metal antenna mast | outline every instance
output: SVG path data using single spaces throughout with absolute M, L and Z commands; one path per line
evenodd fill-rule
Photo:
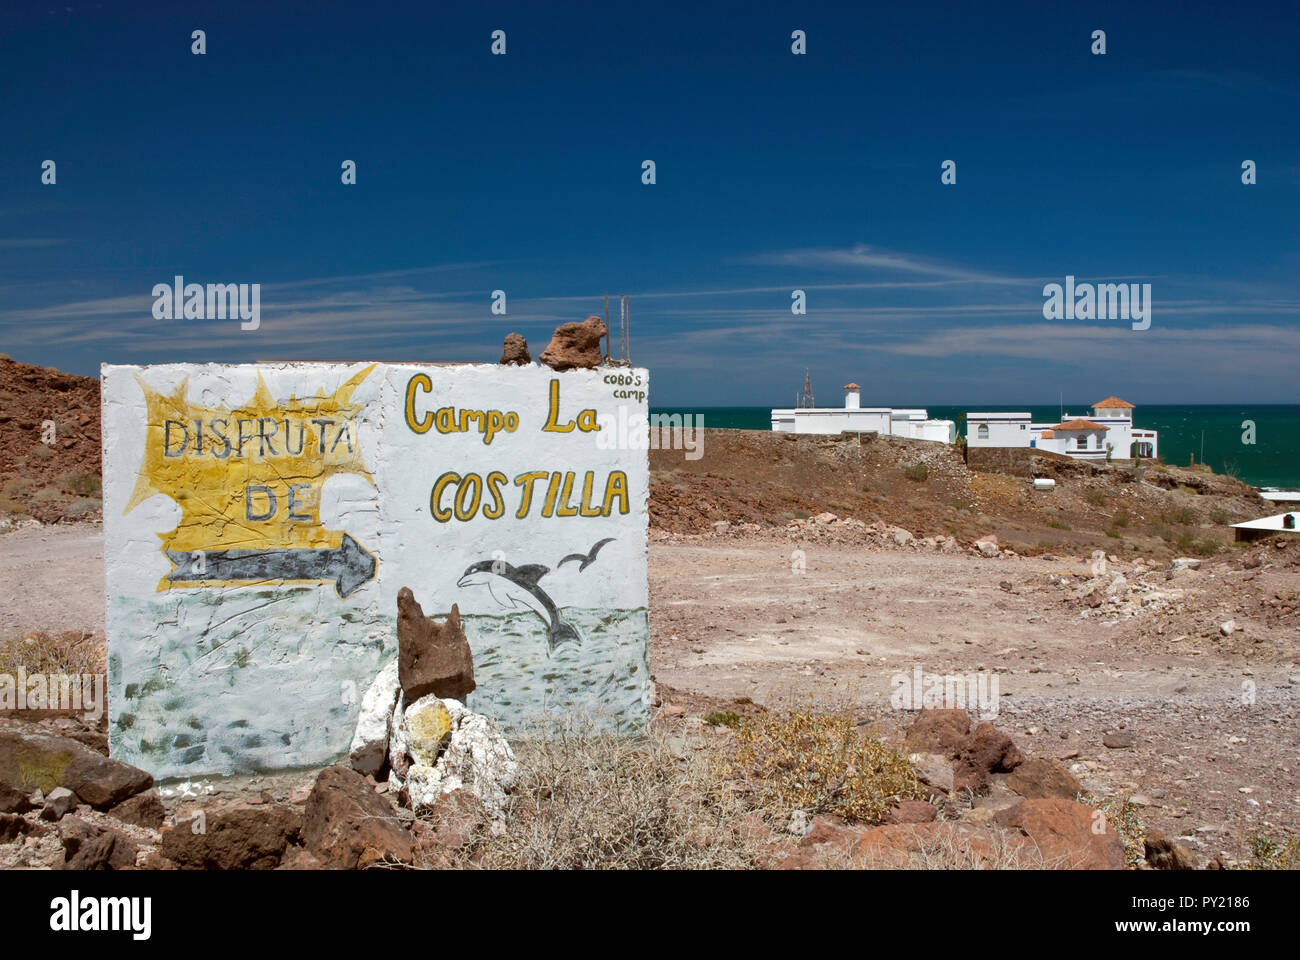
M 802 392 L 798 400 L 798 408 L 813 408 L 815 405 L 809 370 L 805 368 L 805 380 Z

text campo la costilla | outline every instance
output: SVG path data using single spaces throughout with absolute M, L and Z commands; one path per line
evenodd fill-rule
M 580 479 L 574 471 L 532 470 L 518 474 L 512 479 L 499 470 L 485 474 L 445 472 L 435 479 L 430 492 L 430 514 L 437 522 L 467 521 L 478 515 L 494 520 L 506 515 L 506 483 L 518 488 L 517 519 L 524 519 L 535 506 L 542 517 L 594 517 L 630 513 L 629 481 L 624 471 L 610 471 L 599 490 L 594 471 L 587 471 Z M 313 444 L 321 457 L 337 452 L 342 444 L 348 454 L 354 453 L 355 427 L 350 421 L 319 417 L 299 419 L 296 443 L 292 437 L 291 418 L 259 417 L 244 418 L 230 417 L 195 422 L 193 426 L 173 419 L 163 423 L 163 451 L 166 458 L 205 454 L 218 459 L 256 457 L 301 456 Z M 428 374 L 413 374 L 405 389 L 404 420 L 415 434 L 478 432 L 487 446 L 500 434 L 516 432 L 520 419 L 515 411 L 473 410 L 444 407 L 416 415 L 418 395 L 432 392 L 433 384 Z M 601 429 L 595 408 L 582 409 L 576 416 L 562 418 L 559 380 L 551 379 L 544 433 L 594 433 Z M 615 396 L 644 400 L 644 389 L 615 390 Z M 612 374 L 605 379 L 612 383 L 628 380 L 628 386 L 639 386 L 630 375 Z M 250 514 L 249 521 L 268 520 L 267 516 Z

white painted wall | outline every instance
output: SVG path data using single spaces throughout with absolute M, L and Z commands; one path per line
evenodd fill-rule
M 967 414 L 967 442 L 970 447 L 1029 447 L 1031 438 L 1029 413 L 1007 413 L 995 414 L 975 412 Z M 981 435 L 980 426 L 987 426 L 987 435 Z
M 635 728 L 647 720 L 649 703 L 648 651 L 646 370 L 619 370 L 639 385 L 607 383 L 608 370 L 557 372 L 541 367 L 374 365 L 353 393 L 357 449 L 371 480 L 353 469 L 328 475 L 307 455 L 290 463 L 288 473 L 319 500 L 309 521 L 278 519 L 259 524 L 216 519 L 204 501 L 227 497 L 242 509 L 244 487 L 284 471 L 285 464 L 253 454 L 216 463 L 192 455 L 167 458 L 164 469 L 144 470 L 146 448 L 158 449 L 163 425 L 147 413 L 144 387 L 219 411 L 248 412 L 260 374 L 279 411 L 289 398 L 328 397 L 366 364 L 104 366 L 103 370 L 104 527 L 111 742 L 114 755 L 165 778 L 329 763 L 347 752 L 362 695 L 376 672 L 396 656 L 396 594 L 409 585 L 428 614 L 442 618 L 457 603 L 474 654 L 478 686 L 468 704 L 512 726 L 547 711 L 583 711 L 605 725 Z M 268 541 L 267 552 L 301 549 L 299 538 L 350 536 L 376 559 L 375 575 L 345 597 L 330 582 L 238 581 L 170 583 L 166 578 L 198 569 L 193 549 L 174 564 L 163 551 L 185 539 L 210 545 L 206 562 L 219 563 L 250 536 Z M 505 589 L 459 584 L 471 563 L 498 559 L 516 568 L 538 563 L 550 569 L 537 583 L 582 640 L 550 648 L 545 618 L 530 609 L 502 607 Z M 576 475 L 570 503 L 577 506 L 586 472 L 592 471 L 594 498 L 602 502 L 607 477 L 618 472 L 627 477 L 627 512 L 596 516 L 543 516 L 549 477 L 536 483 L 530 508 L 520 517 L 523 489 L 514 478 L 532 471 Z M 440 521 L 432 516 L 431 489 L 443 474 L 486 476 L 501 472 L 502 516 L 492 519 L 480 509 L 471 518 Z M 485 443 L 483 433 L 415 433 L 407 423 L 407 385 L 418 375 L 427 376 L 432 389 L 415 391 L 410 415 L 417 424 L 439 407 L 514 412 L 518 425 Z M 546 432 L 551 381 L 559 382 L 558 424 L 591 409 L 605 430 Z M 141 472 L 152 475 L 188 460 L 182 475 L 129 506 Z M 582 554 L 609 538 L 585 571 L 565 555 Z

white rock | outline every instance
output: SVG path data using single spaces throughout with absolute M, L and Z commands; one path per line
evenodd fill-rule
M 400 689 L 397 660 L 393 660 L 379 672 L 363 696 L 360 713 L 349 753 L 353 769 L 362 774 L 376 773 L 382 768 L 388 748 L 394 708 Z
M 1186 569 L 1197 570 L 1201 567 L 1202 561 L 1197 558 L 1182 557 L 1173 559 L 1170 565 L 1170 570 L 1175 572 Z
M 396 772 L 399 777 L 405 777 L 409 763 L 407 756 L 407 745 L 402 721 L 404 716 L 405 706 L 404 693 L 399 690 L 390 727 L 389 760 L 392 770 Z
M 821 524 L 828 524 L 833 522 L 838 519 L 834 513 L 828 512 L 824 512 L 813 518 L 816 523 Z
M 912 533 L 900 527 L 894 527 L 892 531 L 892 538 L 895 543 L 900 546 L 905 546 L 911 544 L 915 539 Z
M 1237 626 L 1234 620 L 1229 620 L 1220 624 L 1220 631 L 1223 636 L 1229 636 L 1236 630 Z
M 452 731 L 449 740 L 434 764 L 422 762 L 412 763 L 405 772 L 405 786 L 413 811 L 418 814 L 431 808 L 440 796 L 460 788 L 468 789 L 479 798 L 488 814 L 494 819 L 504 819 L 508 793 L 518 780 L 518 764 L 508 743 L 487 717 L 470 711 L 459 701 L 450 698 L 439 701 L 450 715 Z M 426 702 L 438 698 L 426 697 L 412 705 L 406 715 L 418 709 L 427 710 Z
M 993 558 L 999 556 L 1000 552 L 995 539 L 983 539 L 976 541 L 974 545 L 980 554 L 987 558 Z

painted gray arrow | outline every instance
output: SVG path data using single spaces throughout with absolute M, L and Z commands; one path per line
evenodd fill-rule
M 374 577 L 377 565 L 375 557 L 346 532 L 338 549 L 296 549 L 183 551 L 163 550 L 176 568 L 165 579 L 170 582 L 248 581 L 253 582 L 282 581 L 333 581 L 340 597 L 344 599 Z

